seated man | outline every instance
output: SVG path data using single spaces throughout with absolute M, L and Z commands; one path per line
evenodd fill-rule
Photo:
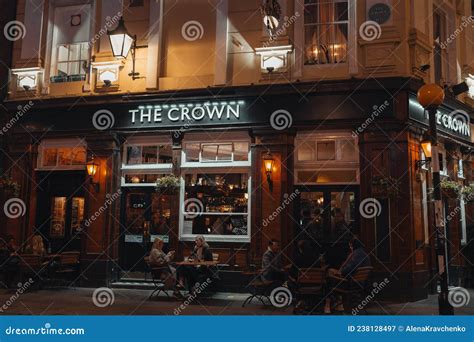
M 335 277 L 333 284 L 329 284 L 330 289 L 336 287 L 338 283 L 337 278 L 343 278 L 348 277 L 358 270 L 358 268 L 364 267 L 371 266 L 370 258 L 368 254 L 364 250 L 362 242 L 358 238 L 353 238 L 349 243 L 350 253 L 346 259 L 338 270 L 334 269 L 329 269 L 329 276 Z M 326 313 L 331 313 L 331 296 L 326 297 L 326 303 L 324 311 Z M 343 311 L 342 301 L 338 297 L 338 303 L 336 307 L 336 311 Z
M 269 243 L 267 250 L 262 257 L 262 272 L 261 276 L 263 281 L 268 282 L 279 282 L 283 283 L 286 279 L 286 275 L 282 265 L 280 253 L 280 248 L 278 240 L 271 239 Z

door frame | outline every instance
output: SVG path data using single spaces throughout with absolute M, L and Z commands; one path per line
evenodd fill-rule
M 330 217 L 330 211 L 327 210 L 326 202 L 329 198 L 329 207 L 330 205 L 330 192 L 353 192 L 355 196 L 355 205 L 356 207 L 354 221 L 355 228 L 356 226 L 355 232 L 360 235 L 360 214 L 358 208 L 360 201 L 360 184 L 348 184 L 344 185 L 338 184 L 336 185 L 295 185 L 294 187 L 295 191 L 298 190 L 298 194 L 295 200 L 294 211 L 294 217 L 297 218 L 294 228 L 292 239 L 294 237 L 294 233 L 298 231 L 301 217 L 300 218 L 301 208 L 301 193 L 306 192 L 322 192 L 324 197 L 325 206 L 324 207 L 324 213 L 323 213 L 325 220 Z

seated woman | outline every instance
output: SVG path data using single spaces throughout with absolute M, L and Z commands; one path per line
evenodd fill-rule
M 350 253 L 339 269 L 329 269 L 329 277 L 334 279 L 329 284 L 329 291 L 336 287 L 340 281 L 339 279 L 348 277 L 358 270 L 358 268 L 364 267 L 371 266 L 370 256 L 365 252 L 364 247 L 361 241 L 357 238 L 353 238 L 349 243 Z M 328 314 L 331 313 L 331 296 L 326 297 L 326 302 L 324 312 Z M 344 311 L 344 308 L 342 304 L 342 299 L 338 298 L 336 307 L 336 311 Z
M 160 273 L 160 277 L 163 281 L 165 285 L 165 289 L 172 289 L 175 296 L 178 297 L 183 297 L 179 291 L 176 286 L 176 269 L 169 264 L 173 259 L 175 254 L 174 251 L 171 251 L 166 254 L 163 250 L 164 241 L 159 238 L 155 238 L 152 247 L 149 257 L 149 265 L 152 267 L 165 267 L 165 269 Z

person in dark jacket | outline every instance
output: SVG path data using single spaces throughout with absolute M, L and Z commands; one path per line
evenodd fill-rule
M 218 281 L 218 273 L 216 268 L 200 265 L 195 266 L 188 266 L 183 268 L 180 275 L 185 277 L 188 287 L 190 291 L 194 291 L 196 287 L 197 287 L 209 278 L 213 281 Z M 191 254 L 188 259 L 191 261 L 213 261 L 213 257 L 212 252 L 209 246 L 205 240 L 204 236 L 198 235 L 195 239 L 195 246 Z
M 283 269 L 283 266 L 281 260 L 279 241 L 273 239 L 269 241 L 268 247 L 262 258 L 262 272 L 261 276 L 263 281 L 270 282 L 279 282 L 283 283 L 286 279 L 286 275 Z
M 341 278 L 345 278 L 350 276 L 357 271 L 358 268 L 364 267 L 371 266 L 370 256 L 365 252 L 362 242 L 358 238 L 353 238 L 349 243 L 350 252 L 348 256 L 341 266 L 338 270 L 334 269 L 329 269 L 329 276 L 336 280 L 329 281 L 329 291 L 332 292 L 331 289 L 338 286 L 337 285 L 341 282 L 336 279 Z M 326 298 L 326 302 L 324 312 L 328 314 L 331 313 L 331 303 L 332 299 L 330 295 Z M 336 307 L 336 311 L 343 311 L 342 299 L 338 298 Z

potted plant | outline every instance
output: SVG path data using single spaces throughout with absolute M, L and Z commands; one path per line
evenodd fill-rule
M 470 184 L 468 185 L 463 187 L 461 191 L 461 193 L 463 197 L 466 202 L 474 202 L 474 184 Z
M 161 177 L 156 180 L 156 191 L 163 192 L 176 192 L 180 185 L 180 181 L 179 178 L 173 175 L 166 175 L 162 177 Z
M 447 179 L 443 179 L 440 184 L 442 192 L 442 195 L 447 198 L 453 198 L 451 199 L 457 198 L 460 196 L 461 190 L 461 186 L 457 182 Z
M 398 180 L 392 177 L 382 176 L 375 176 L 372 180 L 372 196 L 378 198 L 394 198 L 398 197 L 400 190 L 400 185 Z
M 20 189 L 20 185 L 12 179 L 6 176 L 2 176 L 0 179 L 0 189 L 3 193 L 8 194 L 14 197 L 18 197 L 19 195 Z

